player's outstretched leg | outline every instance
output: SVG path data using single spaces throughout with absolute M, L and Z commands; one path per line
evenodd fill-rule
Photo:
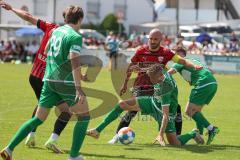
M 122 101 L 113 108 L 113 110 L 108 113 L 108 114 L 100 124 L 96 128 L 88 130 L 87 133 L 87 135 L 92 137 L 96 139 L 98 139 L 100 135 L 101 131 L 103 131 L 105 127 L 109 125 L 112 121 L 116 120 L 118 117 L 123 111 L 123 110 L 134 111 L 139 111 L 140 109 L 136 102 L 136 98 L 131 98 L 131 99 L 123 101 Z
M 30 75 L 29 78 L 29 82 L 35 94 L 38 101 L 39 101 L 41 93 L 42 88 L 43 86 L 43 82 L 41 78 L 38 78 L 32 75 Z M 34 128 L 28 135 L 25 142 L 25 145 L 29 147 L 34 147 L 36 145 L 35 138 L 37 128 Z M 37 111 L 38 105 L 37 105 L 34 110 L 32 114 L 32 118 L 35 117 Z
M 220 131 L 219 128 L 211 124 L 210 123 L 204 116 L 201 111 L 202 106 L 198 106 L 192 103 L 188 103 L 188 105 L 186 109 L 186 113 L 188 116 L 193 118 L 196 123 L 196 125 L 199 130 L 201 135 L 203 134 L 203 127 L 207 129 L 208 131 L 208 139 L 206 144 L 208 145 L 211 144 L 215 137 L 219 132 Z
M 37 116 L 29 120 L 22 125 L 16 133 L 15 135 L 5 149 L 3 149 L 0 153 L 0 154 L 4 160 L 11 160 L 12 158 L 12 153 L 14 149 L 29 133 L 35 128 L 42 124 L 43 122 L 47 117 L 50 110 L 45 108 L 39 107 L 37 112 Z
M 63 153 L 63 152 L 59 147 L 57 144 L 57 142 L 58 138 L 66 126 L 72 115 L 69 111 L 69 105 L 68 107 L 67 103 L 62 103 L 57 106 L 60 109 L 61 113 L 58 117 L 55 123 L 53 132 L 52 133 L 50 137 L 45 144 L 45 147 L 50 150 L 56 153 Z
M 185 145 L 189 140 L 193 139 L 195 140 L 197 144 L 202 144 L 204 143 L 204 139 L 202 137 L 199 133 L 200 132 L 196 129 L 191 130 L 193 131 L 187 133 L 183 135 L 177 136 L 177 138 L 181 143 L 181 145 Z
M 36 143 L 35 140 L 36 128 L 34 128 L 28 135 L 25 142 L 25 145 L 29 147 L 35 147 Z M 38 106 L 36 106 L 33 112 L 32 117 L 33 118 L 34 118 L 37 111 Z
M 78 120 L 75 125 L 74 129 L 73 134 L 72 144 L 70 152 L 70 156 L 68 160 L 83 160 L 83 158 L 80 154 L 79 156 L 79 151 L 82 146 L 83 142 L 85 138 L 86 133 L 90 118 L 89 113 L 88 104 L 86 99 L 84 99 L 83 103 L 78 103 L 72 107 L 70 107 L 70 111 L 78 116 Z
M 190 132 L 183 135 L 178 136 L 177 137 L 176 132 L 166 133 L 166 136 L 168 141 L 170 145 L 177 146 L 185 145 L 189 140 L 193 139 L 198 141 L 198 144 L 202 142 L 203 140 L 198 131 L 198 130 L 195 129 Z
M 136 117 L 137 111 L 130 111 L 128 112 L 122 117 L 120 122 L 116 131 L 116 133 L 113 138 L 109 141 L 107 142 L 110 144 L 114 144 L 118 142 L 118 134 L 117 134 L 120 129 L 124 127 L 128 127 L 130 124 L 133 117 L 134 119 L 135 115 Z

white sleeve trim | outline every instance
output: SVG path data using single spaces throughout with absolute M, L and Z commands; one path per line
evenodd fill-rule
M 169 104 L 164 104 L 160 106 L 164 107 L 169 107 L 171 105 Z

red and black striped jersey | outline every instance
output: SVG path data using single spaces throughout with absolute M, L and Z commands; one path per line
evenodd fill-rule
M 37 52 L 36 57 L 34 61 L 33 66 L 31 71 L 31 75 L 33 75 L 35 77 L 43 79 L 45 71 L 46 65 L 46 61 L 47 55 L 45 55 L 44 51 L 53 30 L 58 27 L 58 25 L 44 21 L 39 19 L 37 22 L 37 27 L 41 29 L 44 33 L 44 35 L 41 41 L 40 46 Z

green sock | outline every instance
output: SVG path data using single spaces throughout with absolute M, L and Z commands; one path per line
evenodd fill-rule
M 107 116 L 106 116 L 102 122 L 96 129 L 99 133 L 108 125 L 118 117 L 123 111 L 123 110 L 118 103 L 111 112 L 110 110 L 110 114 L 109 112 Z
M 194 131 L 192 131 L 186 134 L 182 135 L 181 135 L 177 137 L 179 141 L 180 141 L 182 145 L 186 144 L 190 139 L 195 138 L 196 134 Z
M 43 121 L 42 121 L 36 117 L 33 118 L 24 123 L 18 130 L 14 136 L 11 140 L 9 144 L 8 143 L 8 147 L 12 152 L 16 146 L 30 133 L 33 129 L 38 128 L 36 127 L 43 123 Z
M 89 117 L 85 117 L 79 118 L 79 119 L 76 123 L 74 129 L 73 136 L 72 145 L 70 153 L 70 156 L 73 158 L 78 156 L 79 155 L 79 151 L 83 143 L 86 133 L 86 132 L 89 122 L 90 117 L 88 116 Z
M 201 126 L 202 126 L 206 128 L 210 125 L 210 124 L 206 118 L 205 118 L 201 112 L 196 112 L 192 117 L 195 121 L 198 127 L 199 124 L 200 128 L 199 130 L 201 133 Z M 203 128 L 202 131 L 203 133 Z
M 203 135 L 204 130 L 204 126 L 202 124 L 196 123 L 197 129 L 198 129 L 200 134 Z

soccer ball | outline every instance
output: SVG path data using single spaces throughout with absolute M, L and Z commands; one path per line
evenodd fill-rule
M 135 134 L 132 129 L 128 127 L 126 127 L 122 128 L 121 130 L 119 130 L 118 134 L 118 138 L 119 140 L 122 144 L 127 145 L 132 143 L 135 137 Z

